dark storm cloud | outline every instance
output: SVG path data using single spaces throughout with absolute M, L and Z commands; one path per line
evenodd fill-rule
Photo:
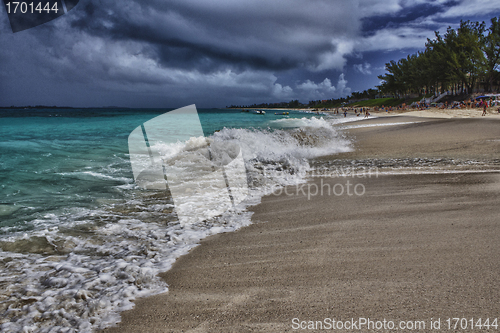
M 457 1 L 453 1 L 441 4 L 439 3 L 418 3 L 410 7 L 405 7 L 396 13 L 394 13 L 387 15 L 375 16 L 363 19 L 363 33 L 366 35 L 374 34 L 378 30 L 386 28 L 395 28 L 401 25 L 407 25 L 415 22 L 419 24 L 421 20 L 434 15 L 437 13 L 442 13 L 452 5 L 457 3 Z M 427 28 L 435 30 L 441 26 L 435 22 L 427 22 Z
M 241 70 L 247 68 L 277 70 L 281 70 L 308 65 L 313 67 L 320 65 L 321 60 L 318 55 L 336 52 L 337 47 L 332 41 L 332 35 L 349 37 L 355 35 L 359 24 L 354 14 L 340 15 L 338 9 L 347 7 L 344 1 L 310 1 L 306 7 L 303 1 L 286 1 L 276 0 L 272 2 L 257 1 L 244 3 L 226 2 L 220 5 L 198 1 L 123 1 L 109 2 L 99 7 L 93 2 L 86 2 L 79 14 L 71 23 L 72 27 L 94 36 L 104 37 L 116 41 L 133 41 L 145 43 L 155 48 L 157 60 L 163 65 L 185 68 L 194 66 L 204 72 L 231 65 Z M 268 9 L 262 11 L 263 4 Z M 294 2 L 302 6 L 293 6 Z
M 71 12 L 49 23 L 15 34 L 8 32 L 9 26 L 4 12 L 0 12 L 0 101 L 1 105 L 49 104 L 68 105 L 181 106 L 193 103 L 209 106 L 290 100 L 298 98 L 302 101 L 338 97 L 348 94 L 351 86 L 361 90 L 373 87 L 384 63 L 399 56 L 399 51 L 421 49 L 434 30 L 446 29 L 449 24 L 457 23 L 467 13 L 474 16 L 499 14 L 500 6 L 497 0 L 474 0 L 455 2 L 439 0 L 255 0 L 246 2 L 239 0 L 162 0 L 82 0 Z

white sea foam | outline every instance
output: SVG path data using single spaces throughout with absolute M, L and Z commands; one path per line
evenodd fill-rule
M 122 185 L 117 186 L 121 191 L 129 190 L 130 194 L 125 205 L 107 204 L 98 209 L 75 209 L 65 215 L 47 214 L 34 221 L 37 230 L 8 238 L 0 246 L 4 248 L 29 248 L 32 253 L 0 252 L 0 288 L 4 288 L 0 301 L 0 327 L 3 332 L 90 332 L 117 323 L 120 319 L 119 312 L 132 308 L 135 298 L 167 291 L 167 285 L 156 275 L 169 269 L 175 260 L 198 244 L 200 240 L 213 234 L 233 231 L 251 223 L 251 214 L 244 208 L 259 202 L 261 197 L 273 186 L 303 182 L 310 168 L 308 158 L 348 151 L 351 147 L 348 141 L 337 134 L 334 121 L 321 118 L 300 120 L 295 130 L 255 130 L 226 128 L 208 138 L 211 143 L 218 142 L 228 146 L 227 153 L 214 157 L 230 169 L 231 149 L 236 143 L 241 149 L 247 171 L 250 193 L 242 203 L 228 210 L 225 206 L 217 207 L 212 201 L 205 201 L 199 196 L 186 197 L 184 211 L 190 213 L 189 223 L 181 223 L 176 219 L 171 200 L 155 191 L 141 191 L 131 188 L 130 180 L 99 172 L 84 171 L 67 175 L 75 177 L 91 177 L 121 181 Z M 163 156 L 173 158 L 181 154 L 189 157 L 179 167 L 186 173 L 192 172 L 193 185 L 210 186 L 210 176 L 199 183 L 199 170 L 209 166 L 209 160 L 200 158 L 207 141 L 203 138 L 194 138 L 186 142 L 163 147 Z M 238 188 L 232 184 L 233 195 L 237 195 Z M 206 213 L 209 208 L 213 210 L 208 219 Z
M 129 183 L 133 181 L 133 179 L 122 177 L 114 177 L 111 175 L 98 172 L 90 171 L 81 171 L 77 172 L 72 172 L 56 173 L 63 176 L 69 176 L 79 178 L 87 179 L 98 178 L 96 179 L 112 180 L 121 182 L 125 183 Z
M 278 124 L 281 128 L 294 127 L 329 127 L 336 124 L 340 124 L 344 123 L 355 122 L 362 120 L 363 118 L 351 116 L 347 117 L 336 117 L 324 116 L 326 117 L 315 118 L 317 117 L 307 118 L 282 118 L 271 121 L 273 123 Z

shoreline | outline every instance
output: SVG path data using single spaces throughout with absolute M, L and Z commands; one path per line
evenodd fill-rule
M 176 261 L 171 270 L 160 275 L 169 285 L 169 293 L 137 300 L 135 309 L 121 313 L 123 322 L 105 332 L 177 332 L 181 330 L 196 332 L 292 331 L 292 318 L 299 317 L 314 320 L 330 317 L 345 318 L 360 316 L 379 318 L 390 315 L 390 319 L 414 319 L 441 316 L 492 316 L 500 310 L 498 303 L 491 296 L 498 294 L 496 277 L 500 271 L 499 263 L 484 260 L 500 248 L 489 235 L 500 233 L 499 226 L 495 222 L 500 186 L 500 175 L 486 173 L 480 174 L 419 175 L 391 175 L 373 179 L 362 179 L 368 191 L 362 198 L 334 197 L 335 203 L 331 204 L 332 197 L 322 196 L 311 201 L 299 196 L 269 196 L 262 199 L 262 203 L 251 208 L 253 224 L 232 233 L 220 234 L 202 240 L 200 245 Z M 348 135 L 356 138 L 354 152 L 339 154 L 334 158 L 347 160 L 362 159 L 447 156 L 474 159 L 500 154 L 496 124 L 476 119 L 427 119 L 419 123 L 412 122 L 390 127 L 379 125 L 399 119 L 383 117 L 365 120 L 378 126 L 348 129 Z M 475 272 L 487 272 L 478 279 Z M 418 268 L 410 266 L 413 262 L 418 262 Z M 328 180 L 333 187 L 336 180 Z
M 477 118 L 496 119 L 500 119 L 500 112 L 493 107 L 489 107 L 487 110 L 487 115 L 483 117 L 481 108 L 457 109 L 442 109 L 435 107 L 431 107 L 424 110 L 409 109 L 407 110 L 395 110 L 387 112 L 383 111 L 373 111 L 373 108 L 369 108 L 372 116 L 381 117 L 387 117 L 402 116 L 426 118 L 430 119 L 439 118 Z M 308 113 L 313 113 L 321 115 L 323 113 L 330 114 L 335 111 L 313 111 L 309 109 L 293 109 L 289 108 L 269 109 L 264 109 L 262 110 L 271 111 L 296 111 Z M 260 108 L 244 108 L 236 110 L 254 110 Z M 354 106 L 354 110 L 362 108 Z M 347 113 L 352 115 L 352 111 Z

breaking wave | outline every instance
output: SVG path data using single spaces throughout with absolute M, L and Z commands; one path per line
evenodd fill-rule
M 314 118 L 310 119 L 277 119 L 286 129 L 268 130 L 225 128 L 209 137 L 208 143 L 216 142 L 228 146 L 236 144 L 240 147 L 245 166 L 249 193 L 245 200 L 228 210 L 213 208 L 214 212 L 209 218 L 205 215 L 208 205 L 193 195 L 189 210 L 189 223 L 181 223 L 177 217 L 174 201 L 167 191 L 142 190 L 135 186 L 130 175 L 130 164 L 120 162 L 124 171 L 117 173 L 116 164 L 112 174 L 106 174 L 106 169 L 98 171 L 78 170 L 65 175 L 84 179 L 93 178 L 118 182 L 114 187 L 123 194 L 123 200 L 103 200 L 98 208 L 76 208 L 56 214 L 47 214 L 32 221 L 36 228 L 4 237 L 0 242 L 0 314 L 0 329 L 4 332 L 91 332 L 120 322 L 120 312 L 132 308 L 134 298 L 166 292 L 169 287 L 158 277 L 158 273 L 167 271 L 176 259 L 197 245 L 201 239 L 217 233 L 233 231 L 251 223 L 251 214 L 245 207 L 256 204 L 273 186 L 282 186 L 304 182 L 310 167 L 309 160 L 316 157 L 350 151 L 350 142 L 338 133 L 333 119 Z M 191 154 L 193 168 L 209 167 L 210 160 L 198 158 L 204 153 L 199 148 L 207 141 L 203 138 L 192 138 L 187 142 L 161 147 L 165 157 L 174 158 L 180 154 Z M 8 214 L 19 208 L 3 205 L 0 209 L 0 214 Z M 227 156 L 219 156 L 223 164 L 227 164 Z M 190 171 L 188 162 L 184 171 Z M 198 181 L 194 175 L 190 181 Z

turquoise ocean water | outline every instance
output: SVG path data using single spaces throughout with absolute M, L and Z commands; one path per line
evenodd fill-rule
M 119 322 L 119 312 L 132 308 L 134 298 L 166 291 L 168 287 L 155 275 L 168 269 L 177 257 L 187 252 L 201 239 L 211 234 L 233 230 L 250 223 L 250 215 L 243 208 L 209 220 L 194 216 L 200 222 L 188 227 L 178 225 L 172 200 L 168 194 L 142 190 L 135 185 L 129 158 L 127 140 L 130 133 L 143 123 L 171 109 L 8 109 L 0 111 L 0 295 L 1 330 L 7 332 L 89 332 Z M 309 158 L 349 150 L 349 142 L 338 135 L 335 126 L 342 119 L 331 116 L 291 111 L 288 116 L 276 115 L 271 110 L 265 115 L 221 109 L 198 109 L 204 136 L 218 140 L 237 142 L 243 151 L 251 194 L 246 204 L 256 204 L 267 188 L 302 181 L 309 166 Z
M 66 214 L 76 207 L 85 208 L 94 207 L 107 200 L 121 199 L 129 187 L 119 188 L 133 182 L 128 154 L 127 137 L 133 129 L 143 123 L 170 110 L 168 109 L 37 109 L 33 110 L 9 110 L 1 111 L 0 138 L 0 231 L 1 235 L 7 235 L 13 232 L 26 231 L 36 228 L 38 222 L 49 214 Z M 200 109 L 198 114 L 206 137 L 224 128 L 275 129 L 286 127 L 284 123 L 276 120 L 311 118 L 315 115 L 291 111 L 290 116 L 277 116 L 271 111 L 265 116 L 231 110 Z M 292 124 L 288 127 L 301 124 Z

